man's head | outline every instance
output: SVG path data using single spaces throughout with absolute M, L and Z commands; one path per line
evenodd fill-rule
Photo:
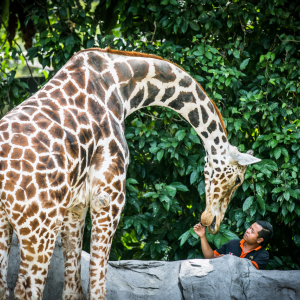
M 265 221 L 262 221 L 258 220 L 250 226 L 247 230 L 244 235 L 244 240 L 250 244 L 258 244 L 262 246 L 262 247 L 266 247 L 268 245 L 269 241 L 273 236 L 273 228 L 271 224 Z

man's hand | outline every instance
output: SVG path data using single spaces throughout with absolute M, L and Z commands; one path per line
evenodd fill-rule
M 201 238 L 205 237 L 206 232 L 205 231 L 205 227 L 200 224 L 202 223 L 200 223 L 196 224 L 193 228 L 195 233 Z

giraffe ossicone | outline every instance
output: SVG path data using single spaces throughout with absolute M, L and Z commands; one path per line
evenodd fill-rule
M 58 231 L 61 230 L 65 266 L 63 299 L 73 300 L 82 299 L 82 288 L 80 278 L 80 263 L 85 217 L 89 205 L 92 220 L 91 241 L 90 277 L 88 299 L 106 299 L 106 271 L 112 240 L 125 203 L 125 184 L 129 153 L 124 133 L 124 120 L 131 113 L 143 107 L 156 105 L 171 108 L 183 116 L 193 127 L 201 139 L 206 150 L 205 169 L 206 208 L 200 220 L 213 233 L 217 233 L 232 194 L 243 181 L 247 165 L 261 161 L 248 154 L 241 153 L 228 143 L 226 131 L 220 112 L 198 83 L 181 68 L 159 57 L 140 53 L 91 48 L 77 52 L 41 90 L 6 114 L 0 122 L 0 185 L 1 191 L 0 216 L 0 300 L 8 299 L 7 271 L 12 229 L 16 232 L 20 244 L 21 262 L 14 296 L 20 300 L 41 299 Z

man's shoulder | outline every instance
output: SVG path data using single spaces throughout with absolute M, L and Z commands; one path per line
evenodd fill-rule
M 229 241 L 224 244 L 224 245 L 226 248 L 227 249 L 240 249 L 240 241 L 242 240 L 238 239 L 233 239 Z
M 269 259 L 269 253 L 266 249 L 262 247 L 263 248 L 259 249 L 258 254 L 260 257 L 267 259 Z

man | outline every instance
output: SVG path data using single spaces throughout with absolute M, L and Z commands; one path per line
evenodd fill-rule
M 214 251 L 211 248 L 207 240 L 206 235 L 205 228 L 200 223 L 195 225 L 194 228 L 195 233 L 200 237 L 201 243 L 201 247 L 205 258 L 216 258 L 228 254 L 234 255 L 242 258 L 246 258 L 250 260 L 257 269 L 265 269 L 266 266 L 269 259 L 269 253 L 264 249 L 268 244 L 273 235 L 273 229 L 271 224 L 265 221 L 257 221 L 249 227 L 245 233 L 242 240 L 231 240 L 226 243 L 218 249 Z

